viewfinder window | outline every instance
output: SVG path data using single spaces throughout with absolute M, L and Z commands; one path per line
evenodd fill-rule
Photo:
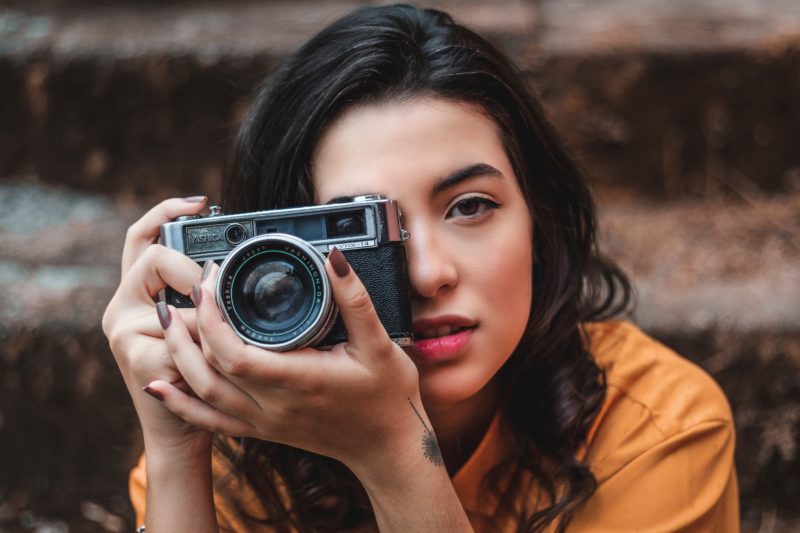
M 356 211 L 351 211 L 330 213 L 326 217 L 328 239 L 345 237 L 360 236 L 365 234 L 365 219 L 363 209 Z

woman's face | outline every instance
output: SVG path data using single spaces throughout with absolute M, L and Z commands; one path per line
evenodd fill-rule
M 532 299 L 532 260 L 531 217 L 494 122 L 474 106 L 430 97 L 355 108 L 347 112 L 324 133 L 314 157 L 313 172 L 318 204 L 339 197 L 371 193 L 384 195 L 397 201 L 403 213 L 404 225 L 412 237 L 405 244 L 412 295 L 412 310 L 416 340 L 414 347 L 407 350 L 419 370 L 422 401 L 443 406 L 468 399 L 484 389 L 515 348 L 526 326 Z

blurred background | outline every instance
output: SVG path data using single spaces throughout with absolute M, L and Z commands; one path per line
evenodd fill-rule
M 0 532 L 117 532 L 133 530 L 126 484 L 127 472 L 141 448 L 135 416 L 100 327 L 100 318 L 118 279 L 118 264 L 125 228 L 154 203 L 168 196 L 206 194 L 216 202 L 230 141 L 253 88 L 283 58 L 315 31 L 365 1 L 268 1 L 0 0 L 0 521 Z M 639 302 L 634 318 L 646 331 L 707 369 L 726 391 L 735 413 L 743 531 L 750 532 L 800 531 L 800 196 L 800 0 L 505 0 L 490 2 L 452 0 L 423 4 L 444 9 L 493 40 L 517 62 L 588 174 L 600 205 L 602 249 L 618 260 L 635 282 Z

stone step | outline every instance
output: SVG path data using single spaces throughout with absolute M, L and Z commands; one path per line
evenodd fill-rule
M 618 194 L 644 194 L 656 198 L 726 196 L 746 188 L 779 193 L 800 190 L 800 153 L 795 148 L 800 129 L 800 7 L 796 0 L 742 0 L 663 3 L 655 0 L 505 0 L 489 4 L 475 0 L 431 1 L 493 39 L 517 61 L 533 88 L 538 91 L 558 130 L 578 155 L 595 183 Z M 334 18 L 368 1 L 301 1 L 189 3 L 85 2 L 14 2 L 0 12 L 0 175 L 30 175 L 84 189 L 123 196 L 150 197 L 218 190 L 231 138 L 251 90 L 279 60 Z
M 132 528 L 124 478 L 141 446 L 131 405 L 100 328 L 100 318 L 118 280 L 118 262 L 126 227 L 149 207 L 145 203 L 86 193 L 42 181 L 9 177 L 0 181 L 0 291 L 5 295 L 0 306 L 0 458 L 0 531 L 30 531 L 32 523 L 53 528 L 67 526 L 73 531 L 124 531 Z M 745 531 L 764 531 L 764 524 L 775 524 L 774 531 L 790 531 L 800 523 L 795 499 L 800 463 L 800 275 L 800 193 L 788 193 L 781 196 L 652 203 L 601 202 L 601 247 L 630 274 L 638 292 L 638 307 L 633 317 L 644 329 L 707 369 L 725 390 L 733 406 L 737 427 L 737 455 Z

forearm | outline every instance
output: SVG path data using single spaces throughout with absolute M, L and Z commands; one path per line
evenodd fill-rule
M 406 434 L 405 438 L 397 440 L 393 446 L 386 447 L 380 458 L 373 459 L 368 464 L 352 469 L 367 490 L 380 532 L 430 531 L 460 533 L 471 532 L 472 528 L 445 468 L 435 436 L 430 429 L 429 422 L 420 418 L 422 430 L 417 426 Z
M 375 479 L 363 480 L 374 511 L 379 529 L 382 533 L 416 531 L 429 531 L 463 533 L 473 531 L 445 469 L 421 461 L 409 463 L 402 473 L 398 472 L 395 476 L 380 480 Z
M 171 449 L 146 443 L 145 450 L 147 461 L 147 491 L 146 524 L 148 533 L 170 532 L 217 533 L 218 529 L 213 499 L 212 484 L 210 443 L 197 443 L 187 450 Z

